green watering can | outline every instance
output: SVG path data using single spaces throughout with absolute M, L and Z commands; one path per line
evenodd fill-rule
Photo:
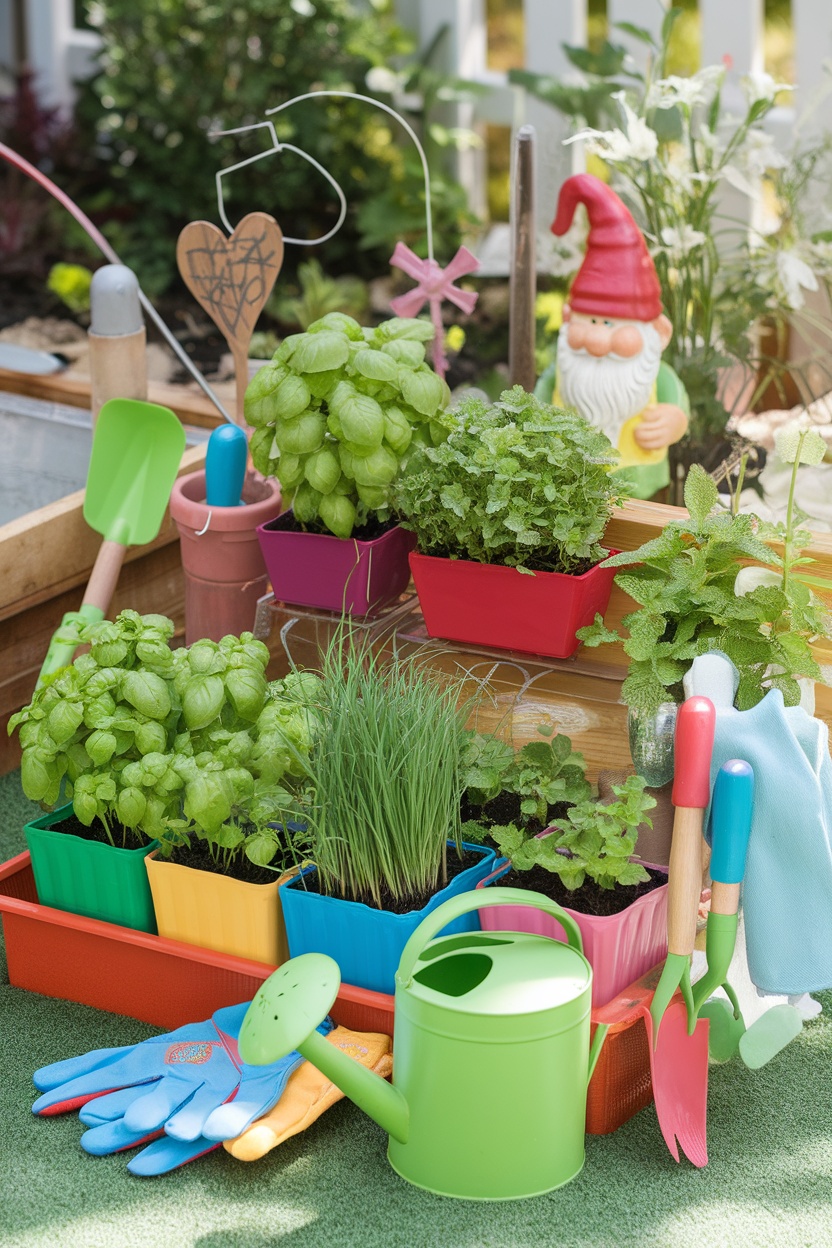
M 539 893 L 489 888 L 488 905 L 529 905 L 554 915 L 567 932 L 568 944 L 533 934 L 508 932 L 471 933 L 433 939 L 451 920 L 483 906 L 482 892 L 465 892 L 445 902 L 427 916 L 407 941 L 396 976 L 394 1084 L 362 1068 L 315 1031 L 336 999 L 341 977 L 336 961 L 312 952 L 289 960 L 264 983 L 249 1008 L 239 1036 L 239 1053 L 247 1064 L 271 1064 L 295 1049 L 317 1067 L 389 1133 L 388 1158 L 396 1172 L 413 1184 L 441 1195 L 478 1200 L 520 1199 L 542 1194 L 568 1183 L 583 1167 L 587 1086 L 608 1028 L 598 1025 L 590 1047 L 592 969 L 583 955 L 580 930 L 563 908 Z

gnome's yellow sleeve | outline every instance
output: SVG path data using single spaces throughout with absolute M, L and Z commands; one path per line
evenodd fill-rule
M 241 1161 L 256 1161 L 287 1139 L 303 1131 L 329 1108 L 344 1096 L 343 1092 L 309 1061 L 304 1061 L 290 1076 L 283 1094 L 273 1109 L 246 1129 L 240 1136 L 224 1143 L 225 1149 Z M 392 1074 L 392 1042 L 389 1036 L 378 1033 L 361 1033 L 339 1026 L 326 1036 L 327 1042 L 340 1048 L 346 1055 L 385 1078 Z

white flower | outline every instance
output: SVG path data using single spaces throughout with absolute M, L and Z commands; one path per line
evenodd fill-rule
M 742 172 L 734 165 L 728 164 L 723 167 L 720 175 L 731 185 L 745 194 L 750 198 L 756 200 L 760 199 L 760 192 L 759 187 L 752 185 Z
M 760 129 L 751 129 L 747 134 L 742 147 L 742 162 L 746 172 L 753 177 L 760 177 L 769 169 L 785 168 L 788 164 L 787 158 L 775 148 L 773 136 Z
M 673 75 L 655 81 L 651 85 L 646 98 L 646 107 L 651 108 L 667 109 L 680 105 L 690 108 L 700 104 L 708 103 L 724 77 L 724 68 L 720 66 L 708 66 L 688 78 Z
M 660 250 L 665 251 L 673 262 L 680 263 L 695 247 L 701 247 L 706 241 L 706 235 L 702 232 L 695 229 L 688 223 L 684 223 L 679 229 L 672 227 L 664 227 L 661 232 L 662 246 Z
M 586 129 L 563 141 L 566 145 L 582 139 L 587 141 L 587 154 L 596 154 L 608 160 L 622 162 L 628 160 L 645 161 L 654 158 L 658 149 L 658 136 L 642 118 L 638 117 L 627 104 L 619 92 L 617 97 L 623 111 L 627 127 L 626 132 L 620 129 L 605 131 Z
M 789 307 L 793 310 L 799 310 L 804 304 L 802 290 L 815 291 L 819 289 L 817 278 L 809 265 L 792 250 L 785 250 L 776 252 L 776 270 Z
M 771 103 L 779 92 L 795 90 L 793 86 L 789 84 L 776 82 L 772 76 L 765 72 L 751 72 L 741 78 L 741 85 L 749 106 L 761 100 Z

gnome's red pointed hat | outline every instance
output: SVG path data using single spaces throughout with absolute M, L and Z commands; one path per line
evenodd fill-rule
M 642 235 L 629 211 L 612 189 L 595 176 L 583 173 L 571 176 L 563 183 L 559 195 L 556 216 L 551 228 L 555 235 L 564 235 L 572 223 L 577 204 L 582 203 L 586 207 L 590 225 L 585 257 L 568 296 L 569 307 L 577 313 L 650 322 L 662 313 L 660 287 L 653 262 Z

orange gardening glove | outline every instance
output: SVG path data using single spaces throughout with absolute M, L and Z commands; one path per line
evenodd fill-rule
M 241 1161 L 256 1161 L 287 1139 L 303 1131 L 331 1106 L 344 1097 L 344 1093 L 309 1061 L 304 1061 L 291 1075 L 281 1098 L 270 1112 L 250 1125 L 244 1132 L 234 1139 L 224 1142 L 224 1148 Z M 392 1040 L 386 1035 L 375 1033 L 360 1033 L 338 1026 L 326 1036 L 328 1042 L 334 1044 L 359 1063 L 385 1078 L 392 1074 Z

